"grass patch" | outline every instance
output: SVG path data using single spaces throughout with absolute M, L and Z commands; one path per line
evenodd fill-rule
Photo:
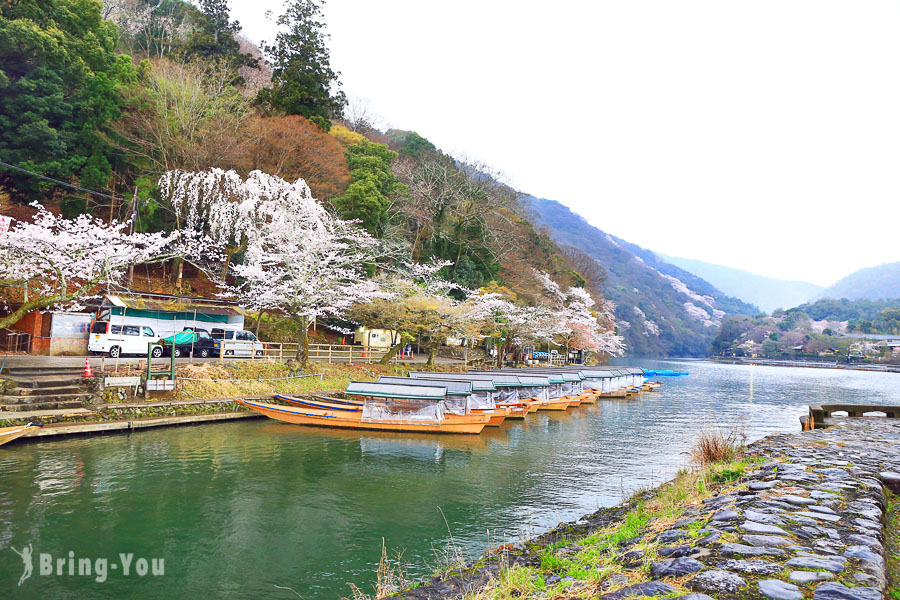
M 886 554 L 888 577 L 888 597 L 894 600 L 900 600 L 900 495 L 888 492 L 888 509 L 886 521 Z
M 376 380 L 380 375 L 405 376 L 409 367 L 402 365 L 312 363 L 305 374 L 322 374 L 316 377 L 294 378 L 304 373 L 297 362 L 253 361 L 210 362 L 177 366 L 178 390 L 171 395 L 172 399 L 224 398 L 258 396 L 265 396 L 275 393 L 295 395 L 304 394 L 331 394 L 343 391 L 351 380 Z M 440 365 L 430 370 L 442 370 Z M 161 399 L 155 395 L 153 399 Z
M 733 428 L 726 430 L 718 428 L 703 430 L 691 450 L 691 457 L 696 464 L 703 465 L 732 461 L 741 453 L 746 443 L 746 436 L 741 428 Z

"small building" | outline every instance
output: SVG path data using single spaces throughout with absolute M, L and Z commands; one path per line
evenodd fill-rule
M 91 324 L 97 320 L 108 320 L 150 327 L 158 337 L 166 337 L 190 327 L 208 329 L 216 328 L 237 330 L 244 329 L 244 312 L 236 303 L 201 298 L 138 292 L 124 292 L 117 294 L 108 294 L 98 303 L 92 304 L 93 312 L 35 311 L 27 314 L 9 329 L 4 331 L 0 341 L 7 351 L 18 351 L 41 355 L 86 355 Z
M 236 303 L 204 298 L 140 292 L 109 294 L 104 297 L 97 312 L 96 320 L 109 320 L 114 324 L 118 322 L 150 327 L 160 337 L 166 337 L 182 331 L 186 328 L 240 330 L 244 328 L 244 312 Z
M 359 327 L 354 334 L 353 343 L 361 346 L 375 348 L 389 348 L 399 341 L 399 333 L 393 330 L 379 329 L 371 329 L 364 327 Z

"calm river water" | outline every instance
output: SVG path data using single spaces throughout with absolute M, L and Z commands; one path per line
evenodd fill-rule
M 349 596 L 348 581 L 369 592 L 383 540 L 388 549 L 401 549 L 414 574 L 421 574 L 450 539 L 475 555 L 486 546 L 540 533 L 559 523 L 620 501 L 627 493 L 668 480 L 687 460 L 686 452 L 703 426 L 742 427 L 751 440 L 776 431 L 795 432 L 809 402 L 832 401 L 900 404 L 900 374 L 794 368 L 733 366 L 696 361 L 628 361 L 646 367 L 688 369 L 690 377 L 667 379 L 662 391 L 629 401 L 606 401 L 559 414 L 540 413 L 477 436 L 408 436 L 316 430 L 261 420 L 12 445 L 0 450 L 0 595 L 11 598 L 297 598 L 296 594 L 275 586 L 289 586 L 307 600 Z M 60 574 L 41 575 L 39 554 L 68 559 L 70 550 L 75 558 L 108 558 L 107 580 L 98 584 L 93 577 L 68 575 L 68 561 Z M 164 576 L 135 575 L 138 559 L 164 558 Z M 18 587 L 24 561 L 10 549 L 32 545 L 34 573 Z M 133 554 L 130 576 L 123 576 L 119 553 Z

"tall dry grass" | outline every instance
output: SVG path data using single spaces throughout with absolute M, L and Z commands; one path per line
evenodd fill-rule
M 695 464 L 702 466 L 735 460 L 741 453 L 746 444 L 746 436 L 742 428 L 734 427 L 727 430 L 718 427 L 714 429 L 703 429 L 690 451 L 691 458 Z

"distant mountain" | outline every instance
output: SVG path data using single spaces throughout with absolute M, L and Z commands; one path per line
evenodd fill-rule
M 630 356 L 707 356 L 711 341 L 715 337 L 722 318 L 728 314 L 757 314 L 759 308 L 727 296 L 706 281 L 676 266 L 663 261 L 650 251 L 610 235 L 595 227 L 563 205 L 555 201 L 528 197 L 522 202 L 530 208 L 535 223 L 544 226 L 557 244 L 577 247 L 591 256 L 607 271 L 608 279 L 603 292 L 606 297 L 616 303 L 616 315 L 619 332 L 625 338 Z
M 804 303 L 814 298 L 823 291 L 823 287 L 806 282 L 777 279 L 754 274 L 746 271 L 709 263 L 697 260 L 675 257 L 656 253 L 664 260 L 706 280 L 724 293 L 755 305 L 767 313 L 779 308 L 788 309 Z
M 900 262 L 894 262 L 859 270 L 844 278 L 820 293 L 817 297 L 837 299 L 846 298 L 851 300 L 862 299 L 876 300 L 900 298 Z

